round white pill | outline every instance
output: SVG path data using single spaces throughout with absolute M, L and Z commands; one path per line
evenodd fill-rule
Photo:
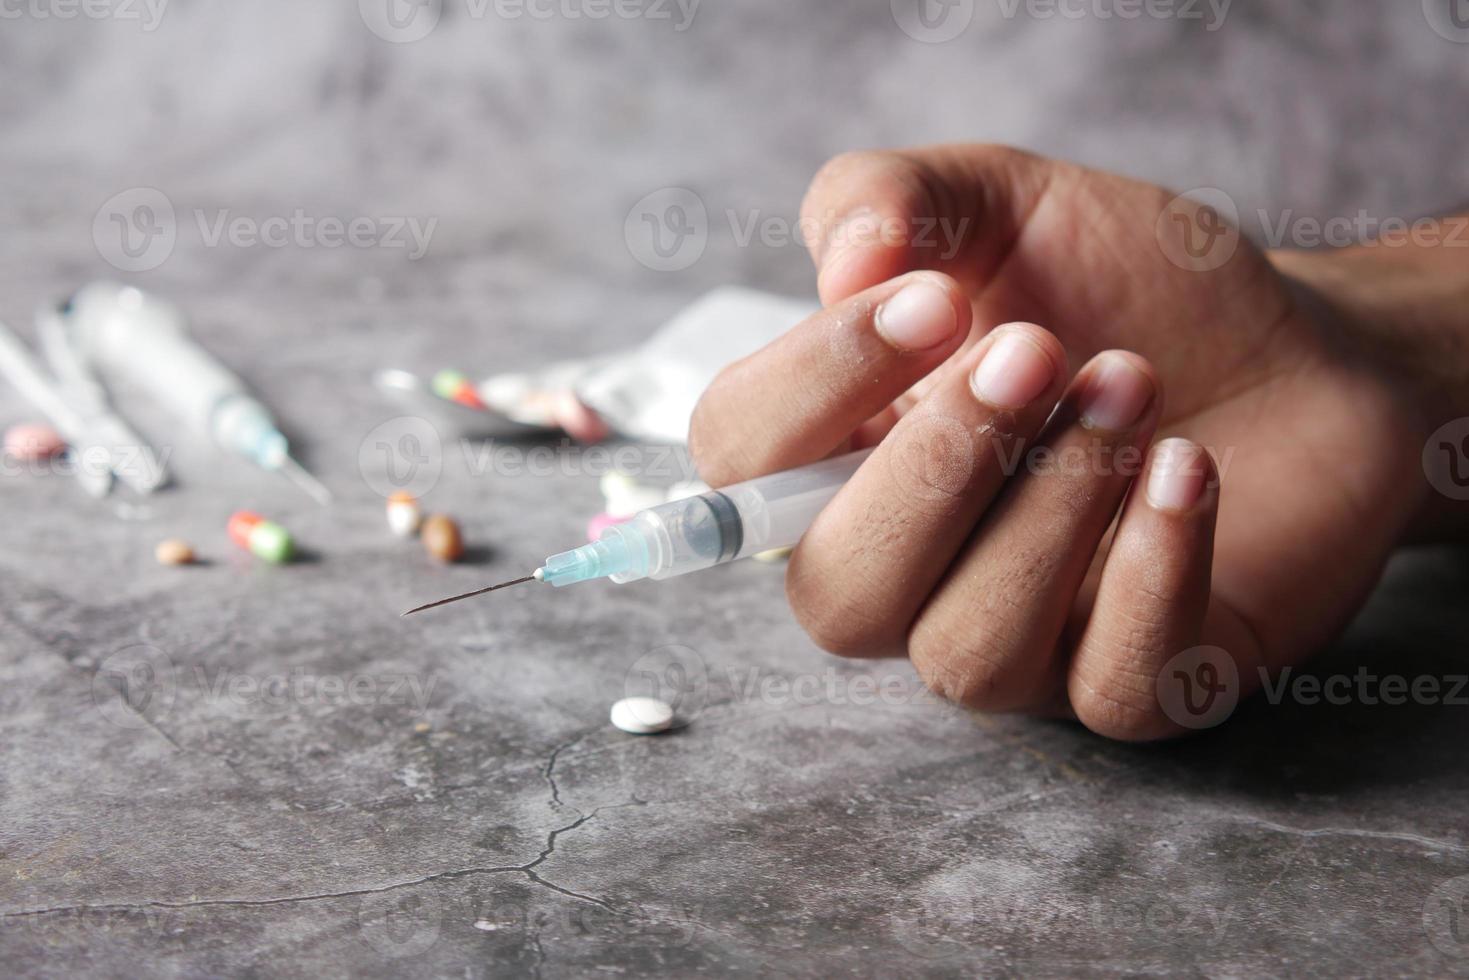
M 409 537 L 417 532 L 422 521 L 422 513 L 418 500 L 406 492 L 398 492 L 391 495 L 388 499 L 386 510 L 387 523 L 392 533 L 400 537 Z
M 611 707 L 610 718 L 613 725 L 623 731 L 632 734 L 651 734 L 665 731 L 671 727 L 674 713 L 671 706 L 654 698 L 644 697 L 628 697 L 617 702 Z

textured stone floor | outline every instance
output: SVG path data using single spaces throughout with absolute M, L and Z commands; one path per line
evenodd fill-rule
M 125 277 L 181 302 L 204 340 L 262 392 L 338 499 L 330 509 L 213 452 L 125 388 L 118 399 L 177 467 L 178 485 L 138 510 L 91 502 L 63 477 L 4 476 L 0 490 L 0 960 L 7 975 L 459 975 L 735 972 L 777 975 L 1469 974 L 1468 706 L 1244 704 L 1221 729 L 1165 747 L 1120 747 L 1065 724 L 963 715 L 927 698 L 904 663 L 839 663 L 812 648 L 785 610 L 780 569 L 751 562 L 664 585 L 524 588 L 412 620 L 396 617 L 410 604 L 520 573 L 577 537 L 597 502 L 597 458 L 562 448 L 540 475 L 517 474 L 482 449 L 442 432 L 427 502 L 464 523 L 471 559 L 444 569 L 386 533 L 379 490 L 403 423 L 367 382 L 377 368 L 499 370 L 628 345 L 707 288 L 727 281 L 807 295 L 810 266 L 796 245 L 738 240 L 751 214 L 792 220 L 808 174 L 838 149 L 948 139 L 1004 139 L 1184 186 L 1224 186 L 1251 210 L 1415 214 L 1462 200 L 1469 173 L 1463 128 L 1443 125 L 1444 106 L 1463 103 L 1469 50 L 1427 31 L 1418 5 L 1243 3 L 1215 33 L 1173 22 L 995 20 L 984 3 L 968 33 L 947 45 L 919 44 L 898 31 L 887 3 L 707 4 L 683 33 L 662 22 L 474 18 L 453 1 L 428 39 L 395 45 L 372 36 L 351 4 L 178 2 L 151 33 L 126 22 L 21 17 L 0 26 L 0 315 L 25 333 L 33 306 L 100 275 Z M 1365 613 L 1313 672 L 1466 675 L 1465 555 L 1434 551 L 1398 558 Z M 257 221 L 295 213 L 438 220 L 429 250 L 210 244 L 219 213 Z M 707 249 L 679 272 L 650 270 L 623 236 L 634 202 L 667 186 L 692 188 L 708 208 Z M 124 275 L 91 232 L 110 198 L 143 186 L 162 191 L 175 211 L 176 244 L 156 268 Z M 294 530 L 306 560 L 276 569 L 231 550 L 222 525 L 247 505 Z M 629 738 L 605 723 L 611 702 L 653 684 L 676 693 L 687 727 L 660 738 Z M 208 563 L 188 570 L 156 566 L 152 545 L 175 534 L 193 540 Z M 0 391 L 0 423 L 31 414 L 9 389 Z

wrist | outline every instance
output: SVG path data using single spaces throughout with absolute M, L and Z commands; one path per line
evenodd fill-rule
M 1444 425 L 1469 417 L 1469 218 L 1464 233 L 1457 236 L 1443 235 L 1434 245 L 1382 242 L 1329 251 L 1275 251 L 1268 256 L 1284 277 L 1296 284 L 1325 327 L 1328 342 L 1342 346 L 1390 387 L 1410 424 L 1419 464 L 1406 478 L 1431 486 L 1412 530 L 1414 540 L 1466 539 L 1469 533 L 1469 488 L 1460 488 L 1453 480 L 1469 467 L 1469 445 L 1454 445 L 1442 452 L 1460 456 L 1456 470 L 1436 474 L 1425 471 L 1423 460 L 1449 464 L 1448 456 L 1423 450 Z M 1469 420 L 1452 430 L 1469 432 Z
M 1378 243 L 1320 252 L 1278 250 L 1268 254 L 1278 270 L 1307 289 L 1329 309 L 1329 318 L 1374 364 L 1390 371 L 1412 402 L 1411 408 L 1434 426 L 1469 413 L 1469 218 L 1464 219 L 1466 229 L 1458 246 L 1442 243 L 1432 246 Z

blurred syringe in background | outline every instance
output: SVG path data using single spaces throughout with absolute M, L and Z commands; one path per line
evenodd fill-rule
M 289 455 L 288 443 L 264 405 L 251 395 L 244 383 L 189 337 L 181 313 L 172 304 L 134 288 L 110 282 L 95 282 L 84 287 L 57 311 L 77 349 L 93 362 L 142 389 L 192 427 L 210 437 L 220 447 L 248 458 L 267 471 L 280 472 L 320 504 L 330 503 L 330 491 Z

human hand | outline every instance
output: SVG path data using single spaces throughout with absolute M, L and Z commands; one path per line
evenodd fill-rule
M 1338 630 L 1375 583 L 1388 555 L 1423 511 L 1428 490 L 1418 466 L 1426 408 L 1397 358 L 1381 357 L 1375 336 L 1318 290 L 1331 276 L 1299 274 L 1315 260 L 1273 259 L 1243 242 L 1223 264 L 1180 262 L 1188 223 L 1159 219 L 1172 213 L 1201 217 L 1161 188 L 995 146 L 959 146 L 840 156 L 818 174 L 803 206 L 803 221 L 824 229 L 813 249 L 825 309 L 718 377 L 696 409 L 689 441 L 703 478 L 716 487 L 877 442 L 878 448 L 814 523 L 791 559 L 786 590 L 798 620 L 822 648 L 850 657 L 907 654 L 930 687 L 969 708 L 1072 714 L 1096 732 L 1122 739 L 1156 739 L 1182 730 L 1159 705 L 1158 674 L 1175 655 L 1202 644 L 1225 650 L 1245 694 L 1276 670 L 1306 656 Z

